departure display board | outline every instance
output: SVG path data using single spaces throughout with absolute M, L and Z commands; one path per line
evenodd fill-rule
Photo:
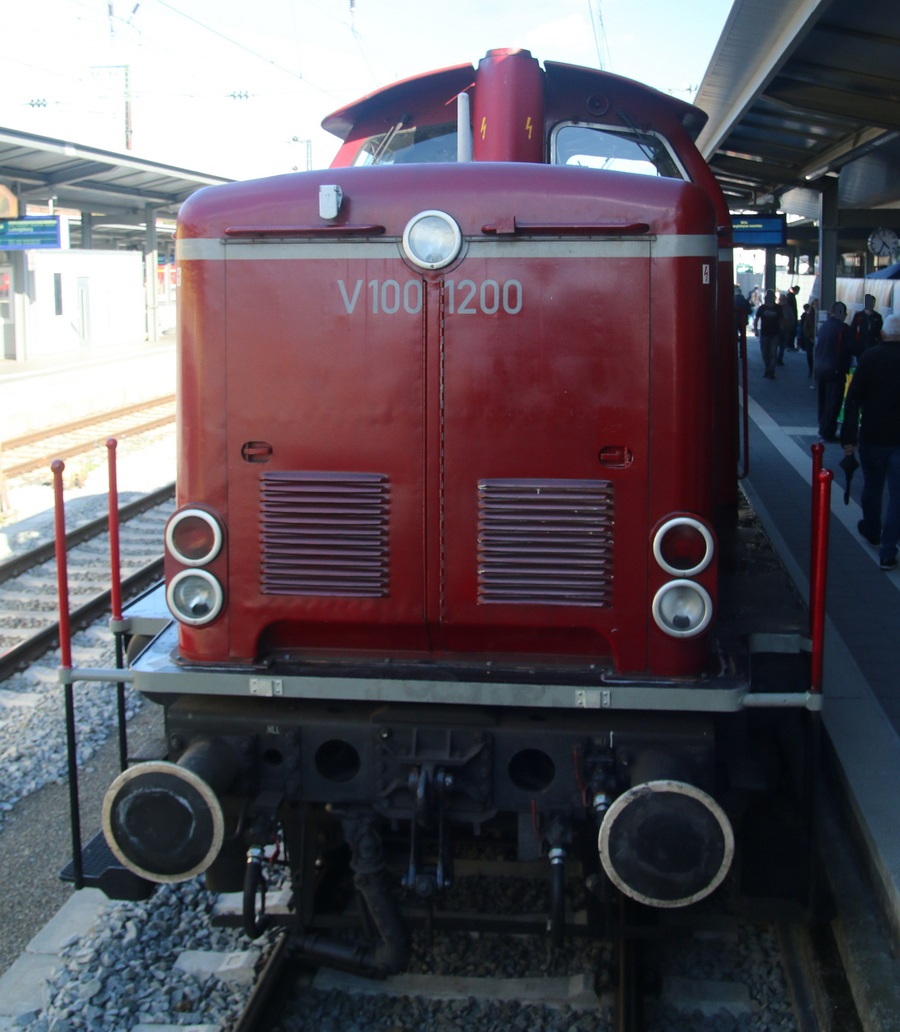
M 26 216 L 21 218 L 0 220 L 0 250 L 20 250 L 46 248 L 61 248 L 60 216 Z
M 733 236 L 734 246 L 749 248 L 762 248 L 772 246 L 784 246 L 786 242 L 786 217 L 783 213 L 773 215 L 765 215 L 733 217 Z

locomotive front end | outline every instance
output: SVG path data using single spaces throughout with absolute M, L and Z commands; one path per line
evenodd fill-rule
M 716 206 L 691 178 L 679 103 L 665 99 L 681 152 L 646 120 L 657 95 L 615 77 L 601 77 L 608 107 L 598 101 L 598 74 L 557 66 L 552 76 L 521 52 L 494 52 L 478 71 L 473 162 L 454 161 L 460 129 L 443 124 L 446 95 L 465 90 L 472 70 L 450 69 L 397 92 L 405 113 L 387 132 L 378 96 L 333 117 L 349 127 L 337 168 L 205 190 L 185 203 L 179 224 L 180 338 L 178 507 L 166 533 L 166 596 L 174 621 L 134 665 L 142 689 L 166 699 L 171 769 L 132 769 L 110 789 L 104 820 L 113 848 L 129 867 L 163 881 L 227 869 L 249 840 L 310 813 L 340 813 L 348 841 L 359 840 L 354 821 L 406 823 L 412 845 L 405 886 L 425 896 L 452 883 L 452 830 L 510 821 L 521 859 L 547 855 L 556 866 L 585 833 L 616 887 L 658 907 L 684 905 L 713 892 L 728 871 L 734 846 L 729 819 L 717 801 L 714 711 L 738 706 L 734 695 L 713 684 L 709 640 L 717 603 L 717 541 L 713 526 L 715 325 L 718 247 Z M 174 839 L 183 824 L 185 847 L 159 856 L 157 826 Z M 491 128 L 512 118 L 528 137 L 497 142 Z M 632 99 L 637 116 L 618 118 Z
M 200 392 L 181 407 L 180 506 L 167 531 L 167 599 L 179 626 L 179 653 L 186 663 L 259 662 L 285 667 L 294 660 L 433 659 L 448 663 L 532 657 L 551 667 L 574 658 L 620 672 L 694 676 L 703 670 L 716 590 L 716 545 L 710 522 L 711 412 L 701 400 L 709 390 L 716 224 L 706 197 L 691 185 L 664 179 L 649 192 L 639 177 L 524 164 L 472 165 L 434 167 L 424 182 L 420 168 L 347 169 L 235 188 L 234 211 L 215 210 L 216 223 L 180 240 L 183 305 L 203 314 L 202 336 L 182 327 L 182 392 Z M 320 196 L 338 189 L 343 202 L 338 218 L 316 221 Z M 202 214 L 203 194 L 187 205 L 196 220 Z

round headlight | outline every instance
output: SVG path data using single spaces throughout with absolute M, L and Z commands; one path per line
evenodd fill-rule
M 176 513 L 167 524 L 165 535 L 166 545 L 170 554 L 180 562 L 188 566 L 200 566 L 212 561 L 220 551 L 223 538 L 221 528 L 213 516 L 201 509 L 189 508 Z
M 663 585 L 655 595 L 652 605 L 653 617 L 656 623 L 666 634 L 679 638 L 691 637 L 704 631 L 712 619 L 712 600 L 705 588 L 694 582 L 687 580 L 675 580 Z
M 714 548 L 712 536 L 707 527 L 697 519 L 690 517 L 676 517 L 666 522 L 656 533 L 653 540 L 653 553 L 660 566 L 668 573 L 683 577 L 696 575 L 708 566 L 713 556 Z
M 224 597 L 221 585 L 211 574 L 203 570 L 184 570 L 179 573 L 169 582 L 166 593 L 167 604 L 175 617 L 182 623 L 194 626 L 204 625 L 214 620 L 222 608 Z
M 410 261 L 421 268 L 434 270 L 447 266 L 458 256 L 462 245 L 462 236 L 460 228 L 450 216 L 440 211 L 431 210 L 420 213 L 410 220 L 403 233 L 403 249 Z

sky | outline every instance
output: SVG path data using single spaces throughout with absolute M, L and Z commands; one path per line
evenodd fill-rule
M 490 48 L 523 47 L 538 58 L 596 67 L 634 78 L 688 101 L 693 99 L 729 14 L 732 0 L 460 0 L 439 5 L 430 0 L 162 0 L 7 0 L 2 20 L 4 44 L 0 64 L 0 126 L 124 153 L 128 128 L 134 155 L 187 169 L 239 179 L 328 166 L 339 142 L 320 128 L 321 119 L 336 109 L 391 82 L 451 65 L 477 62 Z

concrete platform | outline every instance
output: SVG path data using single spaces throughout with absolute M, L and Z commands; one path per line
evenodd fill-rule
M 832 489 L 826 632 L 824 723 L 849 791 L 860 835 L 870 855 L 871 875 L 884 903 L 896 943 L 900 943 L 900 824 L 896 816 L 896 795 L 900 777 L 900 691 L 897 648 L 900 626 L 900 574 L 879 569 L 878 552 L 857 533 L 862 472 L 852 480 L 850 504 L 844 504 L 844 476 L 838 464 L 844 455 L 839 443 L 826 443 L 823 465 L 836 473 Z M 774 382 L 763 378 L 763 367 L 755 337 L 749 339 L 750 426 L 751 466 L 744 488 L 799 591 L 808 597 L 812 471 L 811 446 L 818 441 L 816 391 L 810 389 L 805 354 L 788 352 Z

